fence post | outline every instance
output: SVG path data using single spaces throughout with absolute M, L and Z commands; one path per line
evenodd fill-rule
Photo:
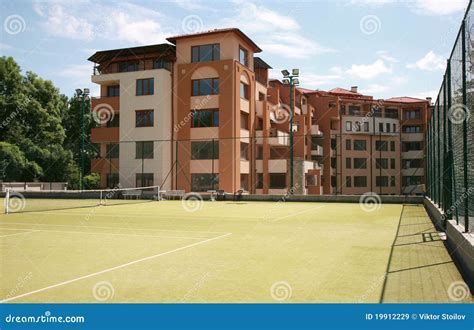
M 453 214 L 452 209 L 453 201 L 456 202 L 456 188 L 453 184 L 455 179 L 454 172 L 453 163 L 454 161 L 453 156 L 452 127 L 452 123 L 449 117 L 447 121 L 448 129 L 448 153 L 447 157 L 448 167 L 448 180 L 450 196 L 449 199 L 449 208 L 447 214 L 447 216 L 452 218 Z M 451 61 L 449 58 L 447 61 L 446 85 L 447 89 L 447 106 L 446 113 L 448 113 L 451 108 L 452 104 L 451 93 Z
M 465 223 L 464 221 L 465 232 L 469 232 L 469 223 L 468 200 L 468 177 L 467 154 L 467 123 L 468 119 L 466 113 L 466 117 L 463 122 L 463 153 L 464 187 L 464 213 Z M 462 23 L 461 29 L 462 47 L 462 81 L 463 103 L 464 108 L 467 112 L 467 101 L 466 66 L 466 23 L 465 18 Z

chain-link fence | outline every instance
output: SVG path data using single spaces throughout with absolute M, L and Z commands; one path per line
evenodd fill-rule
M 431 200 L 445 212 L 445 219 L 453 219 L 468 232 L 472 232 L 474 225 L 474 195 L 474 123 L 472 118 L 474 103 L 474 88 L 472 70 L 473 70 L 474 44 L 473 34 L 474 30 L 474 13 L 470 2 L 468 7 L 451 54 L 447 62 L 447 68 L 429 124 L 427 135 L 427 168 L 428 172 L 427 193 Z

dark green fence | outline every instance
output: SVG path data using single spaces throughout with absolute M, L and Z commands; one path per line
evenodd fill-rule
M 474 224 L 474 122 L 473 114 L 474 98 L 473 66 L 474 62 L 474 15 L 471 0 L 465 15 L 450 57 L 447 62 L 447 67 L 439 93 L 432 114 L 427 132 L 427 196 L 445 212 L 445 221 L 453 219 L 468 232 L 473 232 Z

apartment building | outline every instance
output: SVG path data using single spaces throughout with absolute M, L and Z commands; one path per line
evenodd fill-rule
M 164 44 L 96 52 L 89 60 L 95 63 L 93 82 L 100 85 L 101 97 L 92 99 L 93 111 L 109 110 L 114 115 L 92 131 L 92 142 L 100 146 L 100 157 L 92 161 L 92 171 L 101 173 L 101 187 L 111 187 L 119 183 L 125 187 L 160 185 L 165 189 L 180 189 L 200 192 L 221 189 L 227 192 L 234 192 L 240 189 L 259 194 L 285 194 L 289 189 L 296 194 L 358 194 L 370 191 L 386 194 L 397 194 L 418 188 L 424 181 L 423 142 L 429 107 L 429 101 L 410 98 L 379 100 L 358 93 L 356 87 L 349 90 L 338 88 L 328 91 L 311 90 L 299 87 L 291 89 L 280 81 L 269 79 L 270 65 L 256 55 L 262 50 L 238 28 L 216 30 L 167 38 L 170 44 Z M 294 135 L 293 151 L 294 163 L 290 165 L 290 129 Z M 293 124 L 290 128 L 290 98 L 294 99 Z M 291 166 L 294 185 L 290 187 Z

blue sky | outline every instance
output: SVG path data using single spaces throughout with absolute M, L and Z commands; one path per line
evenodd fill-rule
M 327 90 L 336 87 L 348 88 L 356 84 L 361 91 L 377 98 L 385 98 L 394 96 L 435 97 L 440 86 L 446 59 L 449 55 L 469 0 L 389 0 L 249 1 L 244 0 L 228 1 L 181 0 L 167 1 L 90 1 L 86 0 L 66 1 L 11 1 L 1 0 L 1 20 L 3 24 L 0 42 L 0 55 L 13 56 L 25 71 L 30 70 L 54 82 L 64 94 L 71 96 L 76 87 L 90 87 L 96 96 L 99 90 L 89 81 L 93 65 L 86 59 L 96 51 L 165 42 L 166 37 L 224 27 L 238 27 L 258 44 L 263 50 L 259 55 L 274 68 L 271 74 L 272 78 L 280 78 L 280 69 L 300 67 L 302 87 Z

